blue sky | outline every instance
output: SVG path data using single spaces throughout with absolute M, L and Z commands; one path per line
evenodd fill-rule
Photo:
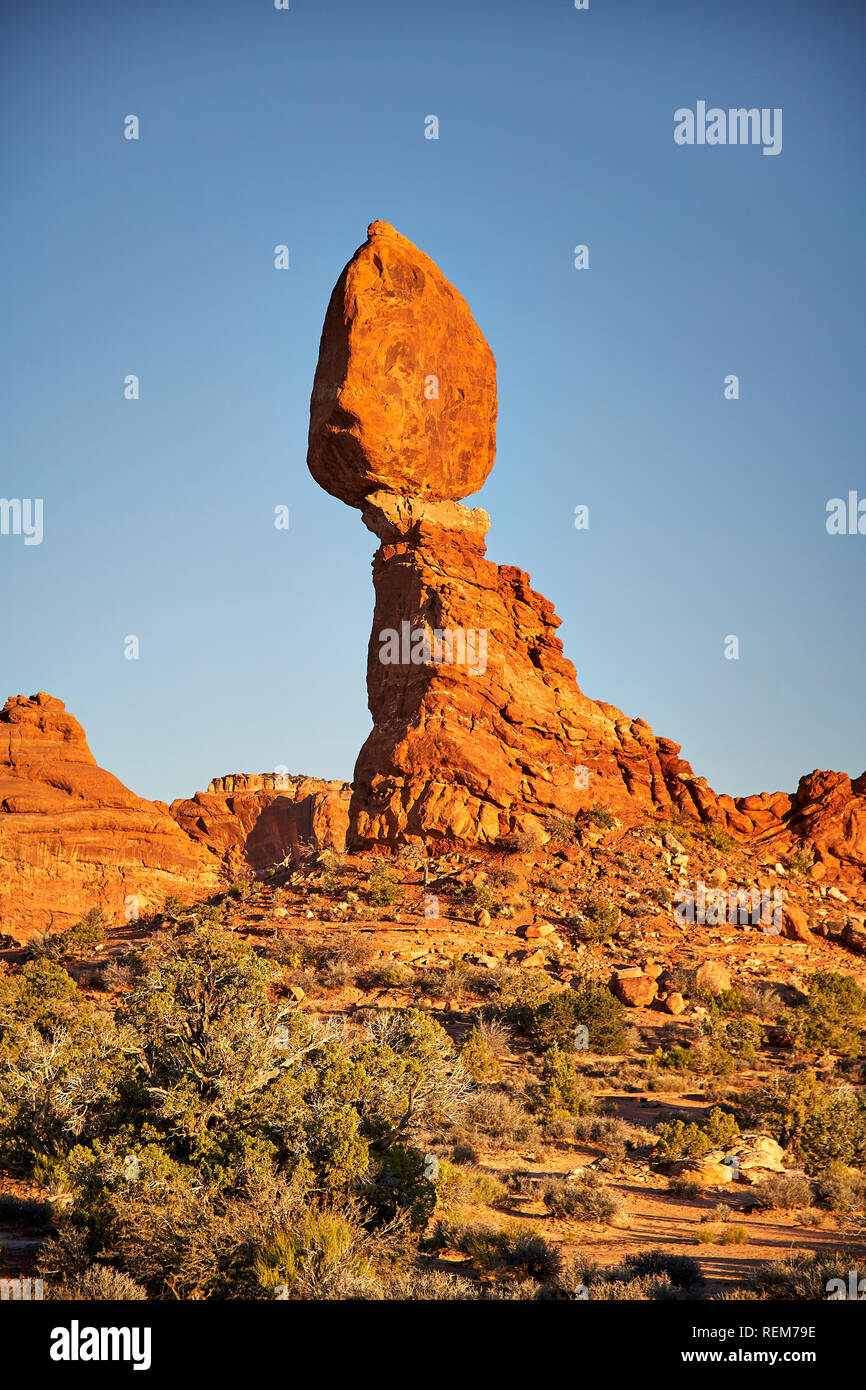
M 0 535 L 1 696 L 50 690 L 84 723 L 95 757 L 140 794 L 172 800 L 227 772 L 273 769 L 348 778 L 369 726 L 364 678 L 373 596 L 369 565 L 376 544 L 356 513 L 319 489 L 305 469 L 309 395 L 330 288 L 374 218 L 390 221 L 434 258 L 467 299 L 498 360 L 500 406 L 497 466 L 476 501 L 490 510 L 489 558 L 524 568 L 564 621 L 560 632 L 584 692 L 650 720 L 720 792 L 790 789 L 812 767 L 864 770 L 866 535 L 828 536 L 826 502 L 855 488 L 866 498 L 863 267 L 866 13 L 858 3 L 592 1 L 584 13 L 565 0 L 296 1 L 283 13 L 261 0 L 64 4 L 7 7 L 0 21 L 4 279 L 0 496 L 44 498 L 44 543 Z M 783 108 L 783 153 L 766 158 L 757 147 L 677 147 L 673 111 L 697 104 Z M 291 269 L 274 270 L 273 247 L 290 246 Z M 575 244 L 590 246 L 590 269 L 573 269 Z M 740 376 L 740 400 L 723 399 L 726 374 Z M 141 399 L 124 400 L 126 374 L 140 376 Z M 573 528 L 575 505 L 590 506 L 589 531 Z M 291 508 L 289 532 L 273 528 L 277 504 Z M 122 138 L 128 113 L 141 121 L 140 141 Z M 724 659 L 726 635 L 739 636 L 740 660 Z M 440 139 L 424 140 L 426 115 L 439 116 Z M 140 660 L 123 659 L 128 634 L 139 636 Z

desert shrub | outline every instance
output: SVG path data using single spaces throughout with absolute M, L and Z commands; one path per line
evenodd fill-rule
M 576 833 L 576 824 L 575 819 L 564 815 L 556 815 L 548 818 L 544 824 L 553 845 L 570 843 L 574 840 Z
M 504 1146 L 523 1143 L 537 1136 L 537 1127 L 532 1117 L 519 1101 L 505 1092 L 493 1089 L 484 1088 L 471 1095 L 465 1107 L 466 1121 L 481 1133 L 488 1141 L 495 1141 Z
M 477 1285 L 466 1279 L 440 1271 L 409 1269 L 400 1272 L 382 1284 L 381 1297 L 390 1301 L 476 1301 L 484 1295 Z
M 703 836 L 706 842 L 721 853 L 729 855 L 736 847 L 736 841 L 722 826 L 712 823 L 707 823 L 703 830 Z
M 541 1098 L 542 1109 L 550 1119 L 562 1112 L 571 1115 L 584 1115 L 593 1113 L 597 1107 L 594 1099 L 585 1081 L 577 1072 L 573 1052 L 564 1051 L 556 1042 L 546 1049 L 542 1059 Z
M 318 981 L 326 989 L 340 989 L 354 984 L 356 976 L 355 969 L 344 959 L 332 959 L 327 960 L 318 975 Z
M 500 1058 L 509 1051 L 512 1039 L 511 1029 L 499 1019 L 479 1017 L 476 1027 L 480 1038 L 492 1051 L 496 1057 Z
M 621 918 L 620 909 L 612 903 L 592 900 L 585 905 L 581 917 L 577 924 L 577 933 L 580 940 L 587 943 L 602 943 L 610 940 L 619 926 Z
M 504 840 L 503 845 L 509 852 L 521 854 L 535 854 L 541 849 L 544 837 L 540 827 L 529 827 L 531 828 L 516 831 Z
M 809 846 L 797 846 L 788 856 L 788 866 L 794 872 L 801 875 L 809 873 L 815 862 L 815 856 L 814 849 Z
M 413 1146 L 393 1144 L 381 1155 L 374 1153 L 362 1189 L 363 1198 L 375 1215 L 376 1223 L 383 1226 L 404 1213 L 412 1230 L 422 1231 L 426 1226 L 436 1206 L 437 1194 L 433 1180 L 426 1175 L 426 1156 L 423 1151 Z
M 774 1300 L 826 1300 L 828 1296 L 828 1282 L 833 1279 L 842 1279 L 847 1286 L 849 1271 L 857 1268 L 857 1257 L 852 1253 L 838 1250 L 821 1252 L 803 1251 L 794 1252 L 780 1261 L 759 1266 L 750 1276 L 749 1285 L 762 1298 Z
M 72 1018 L 80 998 L 76 984 L 62 966 L 44 957 L 40 957 L 26 962 L 16 974 L 0 978 L 0 1037 L 22 1025 L 27 1025 L 44 1033 Z
M 664 1068 L 677 1071 L 696 1071 L 694 1052 L 690 1046 L 675 1045 L 665 1049 L 659 1047 L 653 1055 L 653 1059 L 657 1065 Z
M 371 906 L 378 907 L 390 907 L 401 901 L 404 895 L 404 889 L 396 877 L 390 872 L 382 861 L 377 861 L 370 872 L 368 883 L 368 900 Z
M 546 994 L 540 1002 L 522 1002 L 511 1007 L 506 1015 L 512 1023 L 544 1049 L 555 1044 L 564 1049 L 575 1048 L 575 1027 L 582 1025 L 588 1029 L 590 1051 L 606 1054 L 621 1052 L 626 1043 L 628 1028 L 625 1008 L 606 987 L 586 982 L 577 989 L 560 989 Z
M 457 1204 L 495 1206 L 504 1201 L 509 1191 L 503 1182 L 479 1169 L 459 1166 L 442 1159 L 439 1165 L 439 1173 L 435 1183 L 439 1207 L 446 1209 Z
M 597 803 L 587 809 L 582 811 L 578 815 L 578 822 L 589 824 L 597 828 L 611 828 L 616 823 L 613 813 L 607 808 Z
M 496 996 L 491 1008 L 506 1025 L 523 1031 L 531 1025 L 536 1011 L 553 993 L 555 987 L 549 976 L 544 971 L 528 970 L 504 970 L 497 979 Z
M 736 1016 L 725 1021 L 721 1026 L 718 1042 L 720 1050 L 742 1062 L 750 1063 L 754 1061 L 763 1038 L 763 1027 L 755 1020 Z
M 674 1286 L 666 1274 L 641 1276 L 628 1280 L 621 1278 L 598 1278 L 588 1286 L 588 1297 L 590 1301 L 625 1301 L 631 1303 L 637 1301 L 678 1301 L 686 1296 Z
M 638 1276 L 665 1274 L 674 1285 L 683 1289 L 695 1289 L 703 1283 L 703 1277 L 699 1262 L 690 1256 L 672 1254 L 660 1249 L 653 1249 L 627 1255 L 623 1262 L 626 1268 Z
M 764 1021 L 772 1021 L 778 1018 L 784 1011 L 784 1005 L 779 993 L 770 985 L 744 985 L 740 991 L 743 1002 L 744 1011 L 755 1014 Z
M 507 1271 L 537 1280 L 552 1280 L 560 1273 L 562 1266 L 561 1256 L 545 1239 L 516 1222 L 499 1227 L 477 1223 L 466 1224 L 458 1221 L 439 1221 L 430 1242 L 432 1249 L 454 1249 L 468 1255 L 475 1267 L 493 1271 Z
M 866 1163 L 866 1104 L 851 1086 L 829 1084 L 820 1080 L 812 1070 L 775 1077 L 754 1097 L 749 1108 L 753 1123 L 773 1136 L 785 1148 L 789 1147 L 804 1162 L 808 1172 L 815 1173 L 834 1159 L 848 1166 L 861 1167 Z
M 89 910 L 79 922 L 61 932 L 47 932 L 33 947 L 34 957 L 42 956 L 55 961 L 66 961 L 88 956 L 105 943 L 110 924 L 101 908 L 97 907 Z
M 393 989 L 407 989 L 413 981 L 414 975 L 410 968 L 398 961 L 390 961 L 368 971 L 368 978 L 370 983 L 376 986 Z
M 748 1243 L 750 1238 L 748 1232 L 744 1227 L 737 1225 L 728 1225 L 720 1226 L 709 1224 L 711 1225 L 702 1225 L 696 1233 L 696 1242 L 703 1244 L 736 1245 Z
M 483 1037 L 478 1027 L 473 1027 L 464 1040 L 460 1049 L 460 1058 L 469 1075 L 476 1081 L 494 1081 L 499 1079 L 501 1072 L 499 1058 L 488 1040 Z
M 375 1292 L 375 1279 L 345 1260 L 327 1278 L 302 1221 L 313 1209 L 334 1214 L 375 1247 L 373 1262 L 407 1262 L 436 1201 L 435 1185 L 426 1175 L 424 1149 L 431 1131 L 449 1133 L 461 1119 L 470 1084 L 449 1037 L 433 1019 L 416 1009 L 374 1015 L 365 1027 L 348 1027 L 301 1012 L 281 997 L 275 965 L 230 931 L 196 925 L 171 932 L 146 952 L 141 975 L 113 1012 L 86 1004 L 63 969 L 43 957 L 0 981 L 0 1164 L 27 1170 L 64 1201 L 55 1203 L 58 1237 L 43 1246 L 44 1269 L 58 1285 L 74 1289 L 91 1266 L 110 1267 L 159 1299 L 266 1297 L 255 1263 L 273 1272 L 294 1259 L 300 1271 L 289 1295 L 331 1297 L 337 1287 Z
M 807 1004 L 783 1015 L 782 1024 L 791 1032 L 795 1046 L 806 1052 L 818 1053 L 828 1050 L 847 1057 L 857 1057 L 861 1055 L 860 1035 L 866 1010 L 866 994 L 851 976 L 835 972 L 819 971 L 810 978 Z
M 637 1146 L 642 1140 L 644 1132 L 638 1128 L 610 1115 L 584 1115 L 574 1118 L 571 1124 L 571 1135 L 575 1141 L 595 1144 L 602 1148 L 608 1157 L 617 1160 L 622 1159 L 630 1148 Z
M 725 1203 L 717 1203 L 715 1207 L 710 1210 L 703 1213 L 700 1218 L 701 1223 L 707 1222 L 716 1224 L 729 1222 L 733 1214 L 733 1208 Z
M 726 1015 L 738 1015 L 744 1013 L 746 1006 L 746 1001 L 741 990 L 735 986 L 714 995 L 710 994 L 703 995 L 710 1017 L 715 1018 Z
M 809 1207 L 812 1199 L 812 1189 L 808 1178 L 796 1173 L 774 1173 L 763 1180 L 752 1190 L 752 1203 L 760 1210 L 790 1209 Z
M 133 963 L 129 961 L 119 961 L 111 958 L 101 969 L 96 982 L 99 988 L 108 992 L 126 989 L 132 986 L 136 977 L 136 973 Z
M 48 1296 L 74 1301 L 140 1301 L 148 1299 L 146 1290 L 127 1275 L 108 1265 L 94 1264 L 85 1269 L 72 1283 L 53 1292 Z
M 739 1128 L 733 1115 L 714 1106 L 700 1123 L 691 1122 L 687 1123 L 677 1119 L 666 1124 L 661 1128 L 658 1141 L 653 1154 L 654 1161 L 664 1163 L 700 1157 L 714 1149 L 728 1147 L 740 1134 Z
M 305 1298 L 315 1297 L 335 1277 L 343 1274 L 364 1275 L 371 1268 L 365 1240 L 357 1224 L 340 1211 L 313 1209 L 305 1214 L 293 1229 L 277 1231 L 259 1246 L 253 1262 L 253 1272 L 261 1288 L 272 1297 L 279 1291 Z
M 97 1138 L 109 1129 L 123 1089 L 132 1083 L 135 1065 L 128 1051 L 131 1040 L 108 1019 L 98 1019 L 88 1010 L 82 1016 L 51 1032 L 37 1029 L 28 1022 L 5 1034 L 0 1059 L 0 1156 L 10 1165 L 28 1170 L 40 1156 L 52 1158 L 64 1155 L 75 1144 Z
M 693 1180 L 680 1176 L 669 1179 L 668 1185 L 668 1191 L 673 1195 L 686 1200 L 696 1200 L 702 1193 L 701 1187 Z
M 624 1215 L 625 1207 L 623 1199 L 608 1187 L 598 1175 L 590 1170 L 584 1170 L 579 1179 L 550 1180 L 542 1189 L 542 1199 L 552 1217 L 606 1224 Z
M 831 1161 L 823 1172 L 818 1174 L 816 1182 L 815 1193 L 817 1202 L 832 1211 L 843 1212 L 863 1211 L 866 1206 L 866 1175 L 837 1161 Z
M 659 1048 L 653 1056 L 658 1065 L 666 1069 L 687 1072 L 702 1076 L 722 1076 L 731 1075 L 736 1068 L 736 1060 L 718 1040 L 699 1039 L 694 1046 L 675 1046 L 665 1050 Z
M 353 935 L 346 935 L 341 936 L 338 942 L 328 948 L 327 964 L 346 966 L 353 971 L 361 971 L 368 966 L 372 958 L 374 949 L 369 939 L 361 934 Z

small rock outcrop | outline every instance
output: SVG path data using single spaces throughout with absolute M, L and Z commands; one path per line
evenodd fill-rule
M 207 792 L 173 802 L 169 811 L 182 830 L 231 868 L 264 870 L 282 861 L 291 851 L 293 833 L 319 849 L 345 850 L 351 788 L 346 783 L 272 773 L 260 774 L 236 774 L 211 780 Z

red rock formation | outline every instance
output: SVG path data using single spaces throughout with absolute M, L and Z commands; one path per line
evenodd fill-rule
M 463 299 L 432 261 L 385 222 L 371 223 L 367 240 L 345 268 L 331 296 L 323 330 L 312 401 L 308 461 L 312 474 L 328 492 L 357 507 L 366 495 L 383 487 L 438 499 L 463 497 L 480 489 L 493 465 L 495 449 L 496 385 L 494 357 Z
M 0 929 L 23 939 L 53 922 L 56 929 L 73 924 L 90 907 L 101 906 L 113 921 L 123 921 L 125 908 L 136 898 L 140 914 L 161 906 L 167 896 L 198 897 L 217 887 L 217 875 L 211 858 L 182 832 L 164 805 L 139 798 L 93 760 L 82 728 L 59 700 L 41 692 L 33 697 L 11 697 L 0 714 Z
M 292 825 L 302 840 L 308 840 L 318 848 L 345 849 L 351 788 L 345 783 L 270 773 L 266 774 L 238 774 L 212 780 L 206 793 L 196 793 L 192 799 L 174 801 L 169 811 L 186 833 L 231 866 L 265 869 L 281 861 L 290 851 Z
M 862 786 L 836 774 L 814 774 L 793 798 L 781 793 L 743 798 L 718 797 L 680 756 L 679 744 L 655 736 L 647 723 L 582 694 L 556 633 L 560 620 L 523 571 L 485 559 L 486 512 L 461 506 L 456 499 L 478 489 L 493 465 L 496 368 L 465 302 L 426 256 L 386 224 L 376 223 L 338 281 L 325 320 L 311 404 L 309 468 L 326 491 L 357 507 L 381 543 L 372 564 L 376 598 L 366 676 L 374 727 L 357 760 L 350 816 L 350 843 L 395 842 L 410 837 L 491 843 L 507 834 L 541 825 L 553 812 L 572 816 L 582 807 L 601 801 L 626 819 L 675 807 L 747 838 L 809 833 L 824 854 L 861 869 L 866 858 Z M 439 373 L 440 398 L 429 401 L 424 388 L 430 371 Z

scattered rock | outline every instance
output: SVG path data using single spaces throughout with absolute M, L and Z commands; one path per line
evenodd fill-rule
M 657 993 L 657 987 L 654 981 L 642 976 L 637 977 L 630 975 L 615 976 L 613 982 L 613 991 L 622 1003 L 630 1007 L 647 1007 L 653 1000 Z
M 809 920 L 804 910 L 792 902 L 787 902 L 783 909 L 783 926 L 784 934 L 787 938 L 801 941 L 807 943 L 814 943 L 814 938 L 809 926 Z
M 695 986 L 698 990 L 716 995 L 731 988 L 731 978 L 729 970 L 718 962 L 705 961 L 694 972 Z
M 841 944 L 858 954 L 866 954 L 866 930 L 856 925 L 850 918 L 846 923 L 840 937 Z

